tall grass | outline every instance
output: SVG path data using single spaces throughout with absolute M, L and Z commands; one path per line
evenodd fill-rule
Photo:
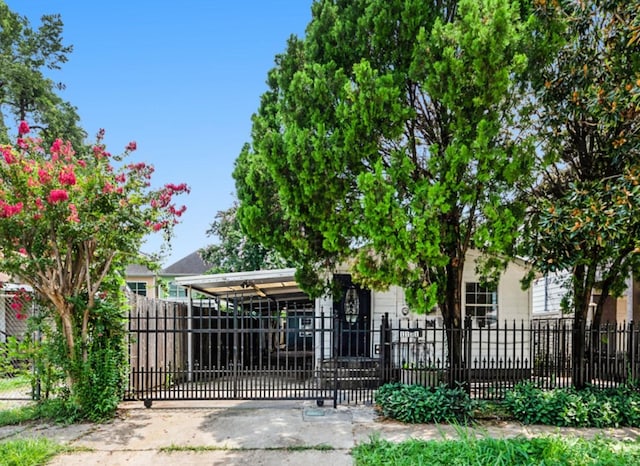
M 30 388 L 30 381 L 28 377 L 23 375 L 13 377 L 0 377 L 0 393 L 11 391 L 22 390 L 28 391 Z
M 489 465 L 493 466 L 530 465 L 570 465 L 574 466 L 591 465 L 623 465 L 640 464 L 640 441 L 630 442 L 614 441 L 598 438 L 590 440 L 553 436 L 529 439 L 521 438 L 508 439 L 476 438 L 468 437 L 458 440 L 443 440 L 435 441 L 411 440 L 400 443 L 394 443 L 374 438 L 368 443 L 358 445 L 352 452 L 357 466 L 392 464 L 396 466 L 437 465 Z
M 33 466 L 46 464 L 47 461 L 57 454 L 65 450 L 65 447 L 61 446 L 46 438 L 38 438 L 36 439 L 23 439 L 0 442 L 0 463 L 4 466 Z
M 0 405 L 0 426 L 15 425 L 31 420 L 37 419 L 41 417 L 37 406 L 31 405 L 7 409 L 3 409 Z

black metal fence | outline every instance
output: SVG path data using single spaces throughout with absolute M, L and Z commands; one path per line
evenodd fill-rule
M 331 313 L 317 313 L 313 303 L 230 298 L 193 301 L 191 305 L 138 298 L 129 320 L 131 370 L 126 400 L 144 400 L 147 405 L 156 400 L 274 399 L 331 401 L 335 404 L 371 403 L 376 389 L 386 382 L 416 383 L 429 386 L 460 383 L 474 398 L 501 399 L 509 388 L 522 381 L 532 381 L 544 388 L 566 387 L 572 384 L 572 342 L 574 331 L 570 320 L 506 322 L 480 322 L 467 318 L 460 330 L 444 329 L 439 318 L 430 317 L 391 319 L 386 316 L 375 316 L 366 331 Z M 602 388 L 615 386 L 640 377 L 640 327 L 631 323 L 587 329 L 585 368 L 590 383 Z M 457 368 L 449 363 L 449 337 L 460 341 L 462 360 Z M 354 348 L 354 354 L 345 354 L 345 348 Z M 357 340 L 345 345 L 345 339 Z
M 439 325 L 439 319 L 426 318 L 402 319 L 393 322 L 385 317 L 380 323 L 381 347 L 383 364 L 382 382 L 394 381 L 432 385 L 443 383 L 454 385 L 458 383 L 469 391 L 472 396 L 484 399 L 502 399 L 506 390 L 523 381 L 530 381 L 545 389 L 571 386 L 573 370 L 572 343 L 576 333 L 571 319 L 496 322 L 491 325 L 482 325 L 468 317 L 460 330 L 448 330 Z M 588 325 L 585 332 L 584 370 L 589 384 L 601 388 L 611 388 L 640 378 L 640 326 L 634 323 L 606 324 L 596 328 Z M 462 364 L 453 368 L 449 362 L 447 341 L 451 336 L 461 343 Z
M 339 368 L 329 363 L 334 345 L 334 333 L 329 321 L 314 315 L 314 310 L 310 302 L 274 301 L 234 298 L 193 300 L 191 306 L 137 297 L 129 318 L 131 372 L 126 398 L 144 400 L 147 405 L 154 400 L 278 399 L 283 400 L 311 399 L 320 402 L 336 399 L 333 377 Z

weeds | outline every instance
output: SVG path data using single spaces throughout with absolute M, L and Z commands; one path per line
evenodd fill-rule
M 11 440 L 0 443 L 0 460 L 2 465 L 9 466 L 35 466 L 45 464 L 50 459 L 57 454 L 67 450 L 67 448 L 56 443 L 46 438 L 38 438 L 36 439 L 27 439 Z
M 357 466 L 391 464 L 395 466 L 432 465 L 492 465 L 570 464 L 575 466 L 588 465 L 621 465 L 638 464 L 640 460 L 640 445 L 638 441 L 632 442 L 612 441 L 599 438 L 588 440 L 555 436 L 527 439 L 523 438 L 505 439 L 484 438 L 480 439 L 468 436 L 458 440 L 443 440 L 435 441 L 411 440 L 400 443 L 394 443 L 374 438 L 368 443 L 359 445 L 351 452 Z

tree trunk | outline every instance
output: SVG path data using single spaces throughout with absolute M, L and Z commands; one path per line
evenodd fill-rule
M 69 387 L 72 391 L 76 381 L 73 368 L 75 367 L 76 359 L 75 337 L 74 334 L 72 318 L 72 308 L 68 307 L 58 310 L 61 321 L 62 331 L 66 341 L 67 347 L 67 354 L 70 363 L 67 370 L 67 374 L 69 383 Z
M 575 266 L 573 277 L 574 319 L 572 347 L 572 357 L 573 365 L 572 376 L 573 386 L 578 389 L 584 388 L 589 380 L 587 371 L 585 355 L 586 345 L 586 318 L 588 311 L 591 292 L 595 278 L 595 273 L 583 265 Z
M 450 368 L 449 372 L 448 381 L 449 386 L 453 388 L 460 383 L 466 384 L 466 373 L 464 370 L 463 347 L 462 322 L 461 313 L 461 296 L 460 291 L 462 283 L 462 266 L 457 258 L 453 258 L 450 263 L 446 267 L 446 293 L 444 303 L 441 304 L 443 318 L 447 336 L 447 344 Z
M 587 378 L 585 360 L 585 342 L 586 334 L 585 330 L 586 324 L 584 316 L 576 314 L 574 321 L 573 334 L 572 354 L 573 366 L 572 377 L 574 388 L 581 389 L 586 386 Z

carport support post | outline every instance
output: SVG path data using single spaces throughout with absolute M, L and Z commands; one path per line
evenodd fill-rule
M 190 286 L 186 289 L 188 290 L 187 311 L 187 371 L 188 369 L 187 378 L 188 382 L 193 382 L 193 358 L 192 337 L 193 339 L 192 330 L 192 318 L 193 314 L 192 309 L 192 287 Z

